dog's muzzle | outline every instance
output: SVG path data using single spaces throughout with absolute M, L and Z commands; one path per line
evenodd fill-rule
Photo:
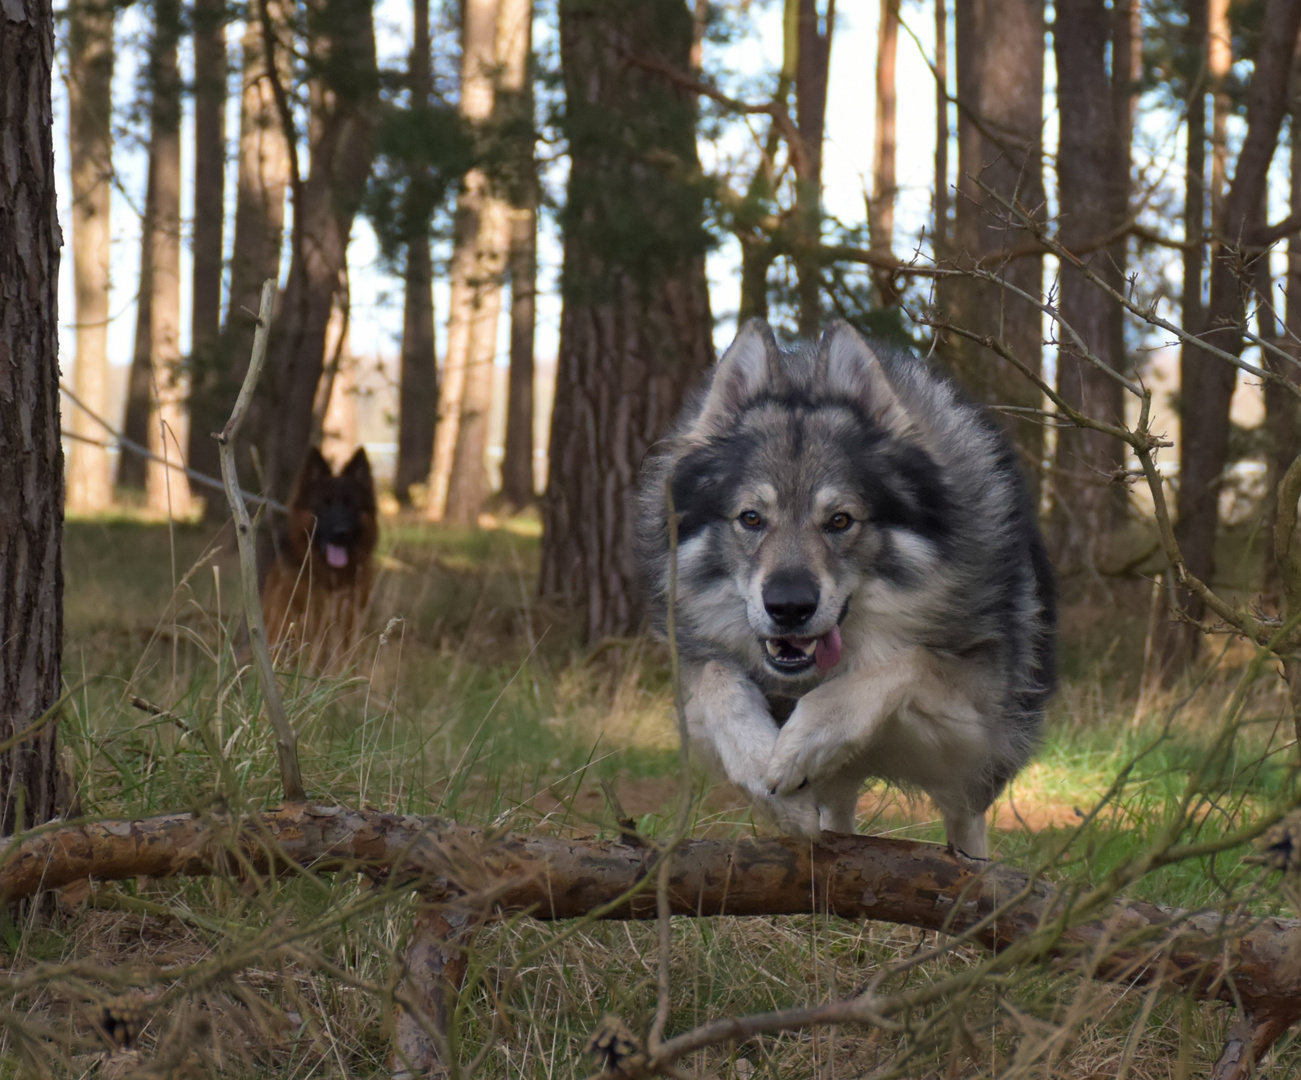
M 771 668 L 785 675 L 802 675 L 815 667 L 820 671 L 828 671 L 839 663 L 842 647 L 839 624 L 822 634 L 814 636 L 794 634 L 763 638 L 767 663 Z M 764 585 L 762 595 L 765 609 L 772 622 L 781 629 L 800 630 L 818 612 L 820 592 L 816 579 L 805 570 L 781 570 L 773 574 Z

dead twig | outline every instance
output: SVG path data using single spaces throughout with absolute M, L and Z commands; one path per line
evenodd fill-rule
M 240 560 L 244 609 L 260 686 L 275 736 L 284 797 L 289 802 L 302 802 L 306 797 L 298 760 L 296 734 L 286 714 L 276 681 L 257 585 L 257 575 L 252 523 L 240 492 L 236 467 L 234 442 L 248 409 L 265 357 L 276 286 L 273 280 L 264 282 L 249 367 L 230 417 L 220 433 L 213 434 L 219 443 L 221 471 L 234 521 Z

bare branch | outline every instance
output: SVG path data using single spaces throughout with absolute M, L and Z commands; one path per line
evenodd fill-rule
M 275 735 L 284 796 L 288 802 L 300 802 L 306 798 L 298 760 L 296 735 L 285 711 L 276 682 L 258 590 L 252 523 L 240 492 L 236 467 L 234 442 L 248 410 L 265 357 L 276 287 L 276 283 L 269 279 L 264 282 L 249 368 L 229 419 L 221 432 L 215 435 L 220 447 L 220 462 L 228 500 L 234 520 L 240 558 L 245 616 L 263 696 Z

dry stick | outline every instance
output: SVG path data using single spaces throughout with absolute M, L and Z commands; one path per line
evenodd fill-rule
M 286 802 L 302 802 L 306 797 L 299 766 L 295 732 L 285 712 L 276 682 L 257 585 L 256 561 L 251 520 L 240 492 L 236 467 L 234 442 L 248 409 L 264 361 L 275 293 L 275 282 L 269 279 L 264 282 L 249 368 L 230 417 L 221 432 L 213 435 L 218 440 L 222 475 L 235 526 L 240 559 L 245 614 L 259 681 L 275 735 L 284 796 Z

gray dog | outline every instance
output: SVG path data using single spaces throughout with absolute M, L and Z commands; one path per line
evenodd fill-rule
M 751 320 L 719 362 L 706 386 L 647 460 L 639 498 L 641 559 L 659 628 L 670 596 L 669 492 L 678 521 L 676 620 L 692 749 L 741 788 L 788 833 L 853 832 L 857 794 L 865 778 L 876 777 L 925 790 L 943 815 L 949 843 L 972 856 L 988 857 L 985 811 L 1032 754 L 1055 681 L 1055 588 L 1032 504 L 1011 447 L 994 422 L 921 360 L 868 343 L 846 324 L 832 325 L 820 342 L 782 351 L 765 322 Z

